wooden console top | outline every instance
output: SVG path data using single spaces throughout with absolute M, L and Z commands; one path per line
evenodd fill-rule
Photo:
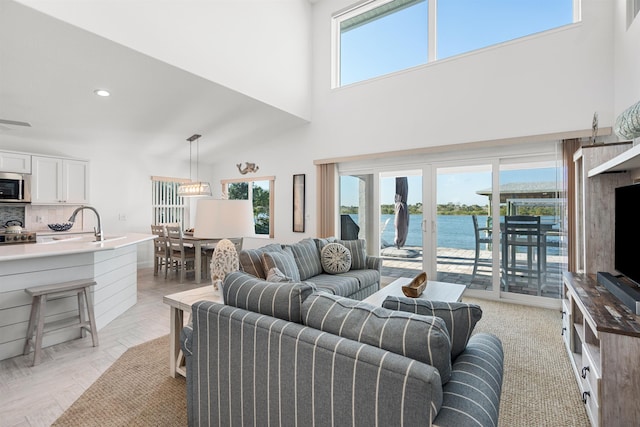
M 572 288 L 579 297 L 578 303 L 582 305 L 582 311 L 590 317 L 590 321 L 595 327 L 597 331 L 605 332 L 615 334 L 631 336 L 640 338 L 640 316 L 636 315 L 616 297 L 612 294 L 603 286 L 598 284 L 595 275 L 590 275 L 568 272 L 564 272 L 565 276 L 569 279 L 565 283 Z

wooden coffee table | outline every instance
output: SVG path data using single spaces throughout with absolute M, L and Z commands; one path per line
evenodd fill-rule
M 184 358 L 180 346 L 180 335 L 181 331 L 184 326 L 184 315 L 186 311 L 190 319 L 192 305 L 196 302 L 204 300 L 214 302 L 223 303 L 223 299 L 220 290 L 214 290 L 212 285 L 206 286 L 164 296 L 162 301 L 171 307 L 170 320 L 170 375 L 175 378 L 177 374 L 186 376 L 186 369 L 184 365 Z
M 466 289 L 466 285 L 455 284 L 428 280 L 425 290 L 419 298 L 422 298 L 435 301 L 456 302 L 461 300 L 463 294 Z M 391 283 L 365 299 L 363 301 L 380 307 L 387 296 L 405 296 L 402 291 L 401 287 L 412 282 L 412 278 L 401 277 Z

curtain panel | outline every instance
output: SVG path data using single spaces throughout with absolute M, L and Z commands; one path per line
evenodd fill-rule
M 577 227 L 576 220 L 576 171 L 573 157 L 575 153 L 581 146 L 579 139 L 564 139 L 562 145 L 563 165 L 564 177 L 563 182 L 567 203 L 567 247 L 568 271 L 575 272 L 577 265 L 576 266 L 577 249 L 575 244 Z
M 336 235 L 336 218 L 337 214 L 336 205 L 336 194 L 337 168 L 335 163 L 326 163 L 317 165 L 317 215 L 318 220 L 317 225 L 317 236 L 321 238 L 328 237 Z

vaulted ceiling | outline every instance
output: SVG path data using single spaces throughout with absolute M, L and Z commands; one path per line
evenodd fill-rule
M 0 119 L 29 122 L 31 127 L 0 124 L 0 149 L 9 142 L 23 139 L 54 143 L 61 141 L 68 143 L 121 144 L 131 146 L 133 141 L 138 149 L 148 148 L 158 153 L 168 152 L 177 153 L 184 158 L 189 156 L 186 139 L 195 132 L 203 135 L 200 153 L 205 155 L 221 148 L 255 143 L 287 128 L 303 125 L 307 121 L 265 103 L 96 35 L 10 0 L 0 0 Z M 112 96 L 104 98 L 94 95 L 94 89 L 107 88 Z

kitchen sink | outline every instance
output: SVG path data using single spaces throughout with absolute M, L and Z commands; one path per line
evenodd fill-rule
M 95 240 L 95 236 L 92 236 L 90 242 L 93 243 L 105 243 L 116 240 L 124 239 L 127 236 L 122 235 L 118 236 L 110 236 L 108 235 L 104 237 L 104 240 L 100 241 Z
M 123 235 L 115 235 L 113 236 L 109 235 L 105 236 L 104 241 L 96 241 L 95 235 L 88 235 L 84 235 L 64 236 L 56 236 L 49 240 L 44 241 L 38 243 L 43 244 L 57 244 L 69 242 L 72 243 L 85 243 L 95 244 L 106 243 L 117 240 L 123 239 L 127 236 Z

